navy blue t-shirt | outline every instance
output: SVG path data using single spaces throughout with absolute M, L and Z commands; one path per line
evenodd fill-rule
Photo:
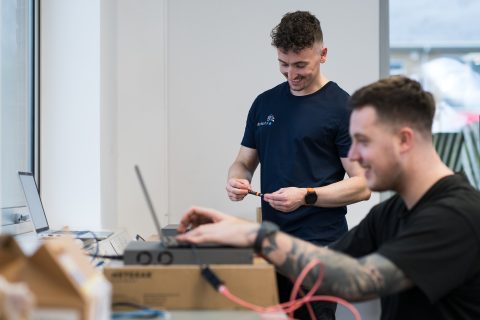
M 334 82 L 329 82 L 316 92 L 305 96 L 295 96 L 291 94 L 287 81 L 257 96 L 249 112 L 242 144 L 246 147 L 256 149 L 261 163 L 261 193 L 271 193 L 285 187 L 315 187 L 324 186 L 342 180 L 345 174 L 340 158 L 347 157 L 351 141 L 349 134 L 349 120 L 350 112 L 347 106 L 349 95 Z M 345 216 L 347 207 L 327 208 L 303 206 L 292 212 L 284 213 L 273 208 L 267 202 L 262 201 L 263 219 L 274 222 L 284 231 L 305 240 L 326 244 L 339 238 L 347 229 Z

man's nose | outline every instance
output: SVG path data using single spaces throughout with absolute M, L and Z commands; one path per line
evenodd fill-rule
M 291 68 L 289 68 L 287 72 L 288 74 L 288 78 L 292 80 L 296 79 L 298 75 L 298 73 L 297 73 Z
M 352 142 L 352 145 L 351 145 L 347 155 L 349 160 L 352 161 L 358 161 L 359 159 L 359 155 L 356 149 L 354 142 Z

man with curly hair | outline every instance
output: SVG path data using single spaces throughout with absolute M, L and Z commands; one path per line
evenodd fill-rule
M 327 49 L 323 44 L 323 36 L 319 20 L 309 12 L 298 11 L 284 15 L 280 23 L 271 32 L 272 44 L 277 50 L 280 71 L 287 81 L 259 95 L 255 100 L 249 112 L 245 130 L 239 153 L 228 172 L 227 193 L 232 202 L 242 200 L 251 188 L 251 179 L 259 163 L 261 168 L 262 218 L 277 224 L 282 231 L 315 244 L 325 245 L 336 240 L 347 231 L 346 214 L 346 205 L 368 199 L 370 195 L 361 166 L 348 160 L 347 155 L 351 142 L 348 130 L 350 113 L 347 107 L 349 95 L 334 82 L 330 81 L 320 71 L 320 65 L 326 62 Z M 316 303 L 314 307 L 318 319 L 335 319 L 335 305 Z M 289 300 L 292 284 L 290 279 L 277 275 L 281 302 Z M 305 308 L 294 315 L 299 318 L 308 318 Z M 345 171 L 350 178 L 344 180 Z

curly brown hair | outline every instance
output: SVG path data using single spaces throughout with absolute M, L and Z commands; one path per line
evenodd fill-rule
M 297 11 L 285 14 L 278 25 L 271 31 L 272 45 L 287 52 L 291 50 L 295 52 L 298 52 L 306 48 L 311 48 L 317 42 L 323 42 L 323 35 L 319 20 L 308 11 Z
M 433 95 L 430 92 L 423 90 L 420 83 L 404 76 L 391 76 L 363 87 L 356 91 L 350 98 L 350 105 L 353 110 L 360 109 L 366 106 L 370 106 L 374 108 L 380 120 L 395 125 L 409 125 L 427 135 L 431 134 L 433 119 L 435 112 L 435 103 Z

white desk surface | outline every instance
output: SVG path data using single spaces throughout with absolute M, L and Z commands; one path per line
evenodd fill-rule
M 224 319 L 233 320 L 268 320 L 289 319 L 284 315 L 278 314 L 272 315 L 270 314 L 266 315 L 262 315 L 251 311 L 243 310 L 226 310 L 222 311 L 210 310 L 198 310 L 184 311 L 177 310 L 173 311 L 169 311 L 171 320 L 189 320 L 193 319 L 198 320 L 226 320 Z M 156 319 L 162 319 L 161 317 Z

